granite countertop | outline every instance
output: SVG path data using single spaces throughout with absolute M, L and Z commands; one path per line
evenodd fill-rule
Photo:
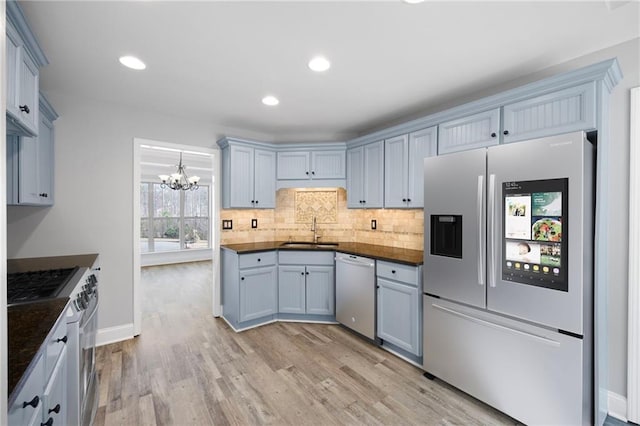
M 69 298 L 57 298 L 43 301 L 13 305 L 7 308 L 8 328 L 8 383 L 9 401 L 18 393 L 22 386 L 21 379 L 28 377 L 28 371 L 35 366 L 35 362 L 45 349 L 50 334 L 59 320 L 65 320 L 63 315 L 69 302 Z
M 271 241 L 267 242 L 263 242 L 221 245 L 221 248 L 233 251 L 239 254 L 276 250 L 328 251 L 334 251 L 374 258 L 380 260 L 384 260 L 416 266 L 423 264 L 423 251 L 360 243 L 351 242 L 335 243 L 338 245 L 331 247 L 321 245 L 330 243 L 322 243 L 317 247 L 301 246 L 303 247 L 283 247 L 284 241 Z
M 10 259 L 7 260 L 7 272 L 10 273 L 34 271 L 55 269 L 70 268 L 77 266 L 84 267 L 92 267 L 98 256 L 98 254 L 84 254 L 82 255 L 74 255 L 30 258 Z

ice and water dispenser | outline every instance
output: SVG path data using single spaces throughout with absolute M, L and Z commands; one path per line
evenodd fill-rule
M 431 215 L 431 254 L 434 255 L 458 258 L 462 258 L 462 215 Z

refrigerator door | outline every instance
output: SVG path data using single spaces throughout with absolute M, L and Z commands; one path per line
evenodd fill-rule
M 592 301 L 591 297 L 593 229 L 593 148 L 582 132 L 488 148 L 488 205 L 487 222 L 489 239 L 487 243 L 488 267 L 487 306 L 489 310 L 583 336 L 590 328 L 588 311 Z
M 483 308 L 486 300 L 485 284 L 486 278 L 486 229 L 485 225 L 486 193 L 486 149 L 480 149 L 435 157 L 425 158 L 424 213 L 425 222 L 424 247 L 423 292 L 447 299 Z

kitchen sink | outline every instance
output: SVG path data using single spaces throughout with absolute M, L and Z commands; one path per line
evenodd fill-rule
M 339 243 L 325 242 L 321 243 L 305 242 L 285 242 L 280 245 L 280 247 L 291 248 L 334 248 L 338 247 Z

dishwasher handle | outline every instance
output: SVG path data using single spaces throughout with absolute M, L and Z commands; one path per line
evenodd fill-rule
M 367 267 L 373 267 L 375 266 L 374 262 L 369 260 L 365 261 L 356 259 L 355 260 L 349 257 L 336 256 L 335 259 L 336 262 L 340 262 L 356 266 Z

